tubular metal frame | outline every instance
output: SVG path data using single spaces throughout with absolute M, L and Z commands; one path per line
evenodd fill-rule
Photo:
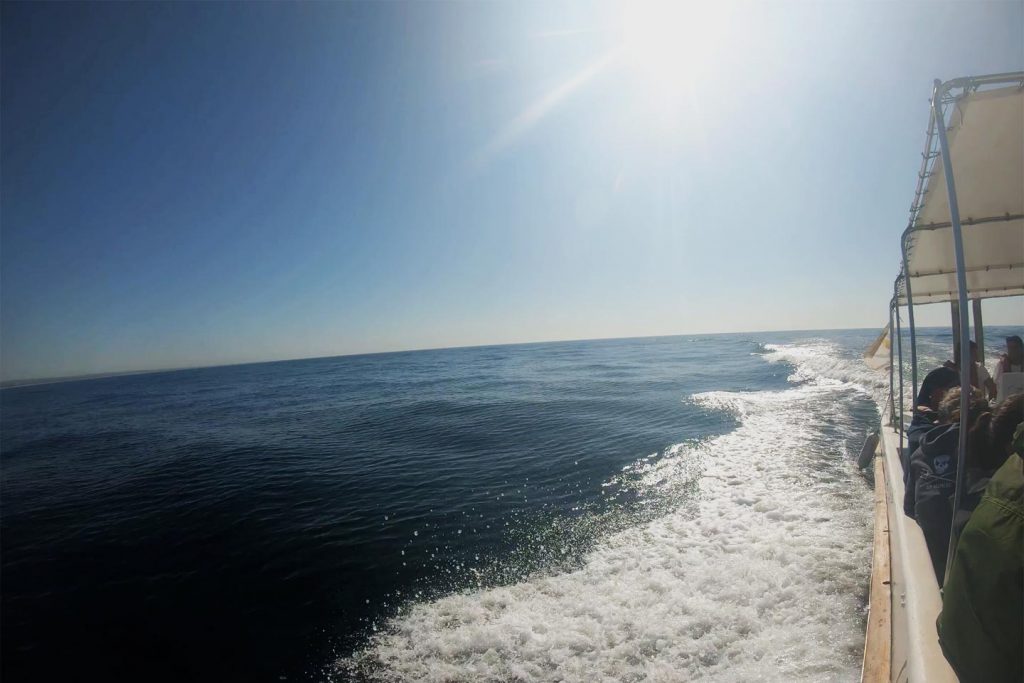
M 900 284 L 905 293 L 908 321 L 910 328 L 910 372 L 913 391 L 913 411 L 918 407 L 918 346 L 913 315 L 913 290 L 911 280 L 908 239 L 915 230 L 936 229 L 938 225 L 915 226 L 932 184 L 928 181 L 935 173 L 937 164 L 941 163 L 945 181 L 956 268 L 956 298 L 959 322 L 959 371 L 961 375 L 961 415 L 959 419 L 959 438 L 956 468 L 956 487 L 953 496 L 953 520 L 963 499 L 967 452 L 968 413 L 971 401 L 971 329 L 968 308 L 967 271 L 964 253 L 964 231 L 956 198 L 956 188 L 946 131 L 946 108 L 965 95 L 976 92 L 984 86 L 1017 84 L 1024 89 L 1024 72 L 952 79 L 944 83 L 936 79 L 933 85 L 925 148 L 906 228 L 900 238 L 901 269 L 895 284 L 892 309 L 895 313 L 899 356 L 900 447 L 903 447 L 903 359 L 899 312 Z M 957 534 L 954 523 L 949 531 L 949 546 L 946 553 L 946 578 L 956 551 Z M 999 221 L 1001 217 L 993 217 L 983 222 Z M 1011 220 L 1010 215 L 1000 220 Z
M 893 375 L 894 353 L 894 347 L 892 338 L 894 333 L 894 327 L 893 312 L 895 305 L 895 297 L 893 301 L 890 305 L 889 314 L 889 332 L 890 336 L 889 351 L 889 416 L 890 424 L 894 423 L 895 410 L 894 395 L 894 379 Z
M 933 89 L 933 103 L 938 97 L 940 108 L 931 106 L 925 148 L 922 159 L 908 223 L 908 231 L 913 230 L 928 190 L 927 181 L 934 173 L 936 160 L 940 153 L 936 124 L 937 120 L 945 121 L 944 116 L 945 106 L 955 102 L 964 95 L 975 92 L 982 87 L 993 85 L 1009 85 L 1015 83 L 1024 88 L 1024 72 L 1008 72 L 983 76 L 953 79 L 944 83 L 937 83 Z
M 961 384 L 959 444 L 953 519 L 960 507 L 964 487 L 968 413 L 971 396 L 970 373 L 970 332 L 962 224 L 960 218 L 946 126 L 946 108 L 964 96 L 987 86 L 1016 84 L 1024 89 L 1024 72 L 1012 72 L 934 82 L 926 141 L 907 227 L 901 235 L 901 269 L 894 285 L 894 297 L 890 310 L 890 320 L 895 313 L 899 362 L 899 417 L 900 447 L 903 448 L 903 376 L 899 305 L 901 284 L 905 294 L 910 329 L 913 399 L 913 409 L 917 408 L 917 369 L 916 335 L 908 239 L 913 232 L 949 227 L 953 235 L 957 285 L 957 299 L 959 311 L 959 360 Z M 937 163 L 941 163 L 944 172 L 950 216 L 949 224 L 915 226 L 930 186 L 929 179 L 934 175 Z M 958 540 L 954 523 L 951 529 L 946 561 L 947 576 L 952 563 Z M 1019 219 L 1019 215 L 968 220 L 968 225 Z M 890 387 L 893 380 L 890 362 Z M 977 301 L 988 297 L 978 296 Z
M 940 137 L 936 122 L 941 121 L 945 124 L 945 112 L 948 105 L 954 104 L 965 95 L 973 93 L 984 87 L 1016 85 L 1024 89 L 1024 72 L 1007 72 L 982 76 L 953 79 L 933 87 L 933 99 L 938 101 L 939 107 L 931 106 L 924 150 L 909 215 L 907 226 L 901 236 L 901 254 L 903 258 L 901 273 L 905 274 L 906 305 L 910 305 L 910 277 L 921 275 L 910 272 L 907 263 L 910 253 L 907 243 L 909 236 L 915 232 L 953 227 L 951 222 L 917 225 L 917 220 L 924 203 L 924 199 L 930 190 L 928 181 L 934 175 L 941 153 Z M 1020 219 L 1024 216 L 1017 214 L 998 216 L 969 218 L 960 224 L 972 226 Z M 945 137 L 945 125 L 941 137 Z
M 957 543 L 957 537 L 955 520 L 961 504 L 965 478 L 966 455 L 969 408 L 972 399 L 970 379 L 973 362 L 970 353 L 970 329 L 963 240 L 955 182 L 946 131 L 942 100 L 949 88 L 937 79 L 934 84 L 935 90 L 932 99 L 933 118 L 938 123 L 935 127 L 938 135 L 947 190 L 957 274 L 958 308 L 960 327 L 960 368 L 961 382 L 958 462 L 951 528 L 946 560 L 944 584 L 952 565 Z M 909 294 L 909 276 L 907 280 Z
M 901 240 L 901 250 L 904 272 L 908 274 L 904 279 L 904 284 L 907 294 L 908 319 L 910 335 L 912 390 L 912 410 L 916 412 L 918 405 L 918 370 L 916 344 L 916 332 L 911 281 L 906 238 Z
M 889 344 L 889 405 L 890 425 L 898 435 L 901 465 L 913 454 L 906 454 L 904 403 L 902 326 L 899 306 L 906 305 L 910 327 L 910 351 L 914 409 L 918 408 L 918 363 L 911 277 L 929 273 L 911 273 L 910 266 L 913 244 L 909 239 L 911 232 L 949 227 L 953 231 L 957 296 L 961 300 L 958 313 L 966 318 L 967 304 L 966 270 L 964 263 L 963 225 L 971 225 L 1021 219 L 1020 215 L 960 220 L 946 136 L 945 107 L 962 96 L 989 85 L 1017 85 L 1024 90 L 1024 73 L 999 74 L 934 83 L 925 149 L 907 225 L 900 238 L 901 267 L 893 286 L 893 296 L 889 304 L 889 331 L 896 336 L 896 348 Z M 970 328 L 965 318 L 961 326 L 961 357 L 959 363 L 961 374 L 961 426 L 954 501 L 953 520 L 963 497 L 967 430 L 967 402 L 970 397 Z M 943 163 L 949 199 L 951 220 L 947 223 L 915 226 L 930 188 L 928 179 L 935 173 L 935 163 Z M 915 680 L 914 667 L 923 665 L 925 661 L 909 657 L 896 677 L 903 678 L 905 673 Z M 970 294 L 979 299 L 1003 296 L 1016 296 L 1022 293 L 1001 289 L 994 292 L 976 290 Z M 956 544 L 955 528 L 951 528 L 946 560 L 946 573 L 951 565 Z M 910 596 L 933 605 L 936 597 L 925 586 L 922 592 L 916 591 Z M 916 635 L 929 637 L 927 624 L 906 624 Z M 938 292 L 919 293 L 919 304 L 925 296 L 928 303 Z M 951 291 L 942 301 L 956 300 Z M 898 609 L 895 592 L 892 596 L 893 609 Z M 956 680 L 949 671 L 942 680 Z M 926 559 L 930 574 L 931 561 Z M 908 597 L 904 593 L 901 602 Z
M 903 458 L 904 443 L 904 424 L 905 420 L 904 407 L 903 372 L 904 368 L 902 342 L 901 322 L 898 304 L 894 309 L 896 325 L 896 337 L 898 353 L 898 371 L 899 385 L 898 406 L 898 415 L 899 447 L 901 455 L 901 464 L 909 461 L 909 457 Z
M 924 199 L 930 188 L 928 180 L 935 174 L 935 164 L 942 158 L 947 180 L 948 195 L 952 206 L 956 201 L 953 184 L 951 165 L 947 164 L 942 151 L 948 147 L 945 122 L 945 108 L 966 94 L 975 92 L 983 86 L 1017 83 L 1024 88 L 1024 73 L 1015 72 L 976 77 L 956 79 L 943 83 L 936 81 L 934 85 L 926 143 L 910 213 L 908 225 L 900 239 L 903 277 L 910 335 L 912 391 L 913 410 L 917 410 L 918 390 L 918 370 L 916 340 L 916 329 L 912 288 L 912 279 L 914 275 L 910 270 L 908 240 L 911 234 L 918 231 L 951 227 L 959 237 L 962 246 L 962 227 L 958 212 L 948 224 L 916 226 L 916 222 L 924 203 Z M 958 254 L 957 266 L 958 280 L 958 297 L 961 298 L 966 286 L 962 276 L 965 269 L 962 250 Z M 968 221 L 970 225 L 1019 219 L 1016 214 Z

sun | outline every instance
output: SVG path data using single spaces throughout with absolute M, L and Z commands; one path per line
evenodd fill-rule
M 620 23 L 622 33 L 621 46 L 623 58 L 635 78 L 650 91 L 655 98 L 670 104 L 679 98 L 686 96 L 686 91 L 713 75 L 718 62 L 728 42 L 730 3 L 723 2 L 688 0 L 641 0 L 622 4 Z
M 575 27 L 539 32 L 536 37 L 569 41 L 600 35 L 599 49 L 590 61 L 521 110 L 474 157 L 472 165 L 478 169 L 540 122 L 566 100 L 603 77 L 614 83 L 612 106 L 607 107 L 608 120 L 632 134 L 640 130 L 640 138 L 662 142 L 683 143 L 697 139 L 706 126 L 704 110 L 728 82 L 730 76 L 746 56 L 749 32 L 740 28 L 751 21 L 736 10 L 744 6 L 735 0 L 625 0 L 604 6 L 592 27 Z

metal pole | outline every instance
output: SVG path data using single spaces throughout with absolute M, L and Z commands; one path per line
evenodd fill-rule
M 974 321 L 975 339 L 978 350 L 978 362 L 983 365 L 985 364 L 984 345 L 984 338 L 982 308 L 982 299 L 973 299 L 972 304 Z
M 951 315 L 951 321 L 953 341 L 953 359 L 959 364 L 960 350 L 961 346 L 960 341 L 961 336 L 960 329 L 961 331 L 959 308 L 958 302 L 950 301 Z
M 901 463 L 905 461 L 902 453 L 904 446 L 904 405 L 903 372 L 902 335 L 898 301 L 895 307 L 896 331 L 896 335 L 898 354 L 898 374 L 899 382 L 898 405 L 898 417 L 897 422 L 899 434 L 899 448 L 901 452 Z
M 895 412 L 894 387 L 894 379 L 893 375 L 894 365 L 894 347 L 892 338 L 894 333 L 893 314 L 894 304 L 889 309 L 889 332 L 890 336 L 889 351 L 889 415 L 890 425 L 893 424 L 893 416 Z
M 908 320 L 910 333 L 912 390 L 912 406 L 915 413 L 917 409 L 918 385 L 918 369 L 916 347 L 916 334 L 911 280 L 906 243 L 906 232 L 901 240 L 901 247 L 904 275 L 904 283 L 907 295 Z
M 968 414 L 971 396 L 970 373 L 969 324 L 967 306 L 967 292 L 963 238 L 953 171 L 941 102 L 944 92 L 940 81 L 935 80 L 932 105 L 947 189 L 948 200 L 954 245 L 957 279 L 960 335 L 960 361 L 961 384 L 958 462 L 950 539 L 946 561 L 946 578 L 949 574 L 958 541 L 955 520 L 961 503 L 965 477 Z

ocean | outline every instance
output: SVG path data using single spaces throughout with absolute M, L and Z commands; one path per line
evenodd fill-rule
M 872 536 L 870 484 L 854 463 L 866 433 L 875 428 L 889 380 L 859 360 L 877 330 L 687 336 L 550 343 L 365 355 L 163 372 L 10 388 L 0 391 L 0 499 L 2 503 L 2 674 L 5 681 L 95 678 L 114 680 L 492 680 L 550 681 L 711 680 L 858 680 Z M 949 333 L 932 332 L 939 354 Z

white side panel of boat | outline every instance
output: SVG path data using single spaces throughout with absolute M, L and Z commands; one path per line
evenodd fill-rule
M 886 492 L 888 507 L 892 581 L 892 656 L 891 675 L 893 681 L 940 683 L 958 681 L 939 647 L 935 623 L 941 608 L 941 598 L 923 534 L 916 522 L 903 513 L 904 486 L 898 448 L 900 434 L 887 424 L 882 430 L 882 442 L 885 461 Z

